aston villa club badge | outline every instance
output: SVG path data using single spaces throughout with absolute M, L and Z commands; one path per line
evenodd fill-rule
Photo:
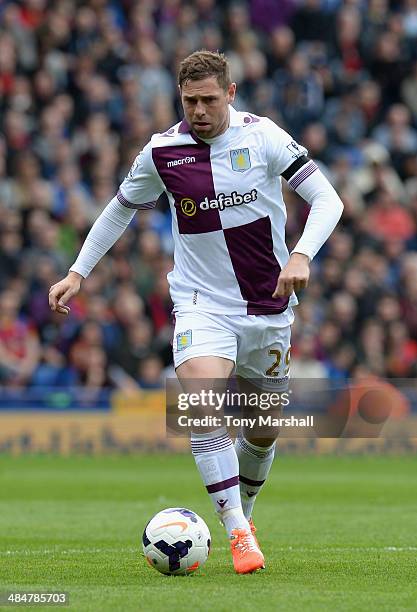
M 243 172 L 251 168 L 251 162 L 250 157 L 249 148 L 243 148 L 230 151 L 231 165 L 233 170 L 239 172 Z
M 192 330 L 186 330 L 186 331 L 178 333 L 176 336 L 176 347 L 177 351 L 181 351 L 191 346 L 192 342 Z

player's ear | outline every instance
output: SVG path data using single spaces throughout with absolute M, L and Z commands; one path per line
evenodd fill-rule
M 228 93 L 227 91 L 228 98 L 228 102 L 230 103 L 234 101 L 236 92 L 236 83 L 231 83 L 228 87 Z

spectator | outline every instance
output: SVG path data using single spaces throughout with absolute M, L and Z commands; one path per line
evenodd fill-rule
M 417 152 L 417 133 L 415 129 L 411 127 L 411 116 L 407 107 L 401 104 L 394 104 L 388 111 L 385 122 L 378 126 L 373 133 L 373 138 L 391 152 L 397 151 L 401 153 L 413 153 Z
M 404 322 L 399 320 L 395 320 L 390 325 L 388 331 L 388 343 L 387 366 L 387 372 L 389 376 L 404 378 L 413 376 L 415 371 L 414 367 L 417 360 L 417 341 L 410 338 L 409 330 Z
M 325 378 L 327 373 L 324 365 L 315 357 L 314 338 L 310 335 L 303 335 L 297 343 L 297 350 L 294 356 L 291 357 L 291 375 L 293 379 L 318 378 Z
M 393 238 L 404 240 L 411 238 L 414 234 L 416 229 L 412 218 L 409 212 L 395 201 L 390 193 L 385 190 L 380 190 L 376 194 L 372 204 L 368 211 L 366 216 L 367 230 L 369 234 L 378 238 L 386 239 Z
M 150 320 L 143 317 L 131 324 L 126 331 L 125 337 L 123 342 L 117 342 L 111 354 L 111 360 L 123 369 L 126 373 L 132 377 L 136 376 L 140 360 L 147 356 L 154 346 L 155 341 L 153 335 L 153 328 Z
M 83 293 L 73 300 L 69 317 L 63 322 L 47 310 L 46 289 L 66 271 L 98 214 L 113 196 L 137 154 L 155 130 L 163 132 L 182 116 L 174 77 L 181 59 L 200 46 L 227 51 L 238 86 L 236 105 L 271 117 L 298 138 L 337 188 L 346 206 L 339 230 L 313 262 L 310 285 L 300 300 L 300 315 L 294 329 L 293 373 L 343 378 L 364 368 L 383 376 L 415 376 L 417 329 L 417 202 L 416 9 L 414 0 L 397 3 L 381 0 L 342 2 L 338 0 L 219 2 L 212 0 L 113 3 L 105 0 L 76 3 L 26 0 L 3 3 L 0 15 L 0 304 L 0 359 L 3 383 L 10 386 L 87 384 L 94 400 L 105 385 L 159 387 L 171 364 L 172 308 L 165 275 L 172 269 L 171 217 L 166 197 L 159 198 L 157 210 L 138 212 L 125 234 L 83 284 Z M 286 192 L 288 245 L 295 245 L 309 209 L 289 187 Z
M 0 294 L 0 379 L 3 385 L 20 387 L 30 383 L 33 373 L 38 365 L 40 357 L 40 349 L 38 335 L 33 325 L 19 317 L 19 296 L 7 289 Z
M 291 24 L 293 30 L 297 41 L 301 41 L 322 40 L 329 43 L 332 35 L 331 18 L 328 13 L 325 12 L 321 6 L 321 0 L 305 0 L 305 2 L 300 3 L 293 17 Z
M 281 0 L 278 5 L 274 0 L 253 0 L 250 4 L 251 12 L 251 22 L 253 26 L 267 32 L 271 32 L 274 28 L 287 25 L 291 19 L 296 7 L 296 3 L 295 0 Z
M 288 130 L 296 135 L 299 135 L 303 127 L 310 122 L 314 121 L 319 117 L 323 107 L 323 92 L 321 83 L 317 78 L 314 73 L 310 72 L 307 56 L 299 52 L 295 52 L 290 58 L 288 64 L 288 68 L 277 72 L 274 78 L 275 86 L 276 104 L 282 115 Z
M 159 356 L 155 354 L 150 354 L 142 359 L 139 364 L 138 371 L 138 385 L 143 389 L 160 389 L 164 387 L 163 372 L 163 363 Z

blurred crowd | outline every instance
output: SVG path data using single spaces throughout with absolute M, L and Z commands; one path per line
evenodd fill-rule
M 292 375 L 342 379 L 361 371 L 392 377 L 417 376 L 417 0 L 253 0 L 249 1 L 181 0 L 1 0 L 0 9 L 0 384 L 10 387 L 83 385 L 89 388 L 160 388 L 171 371 L 172 309 L 166 277 L 174 262 L 167 200 L 162 196 L 155 210 L 138 212 L 125 234 L 83 284 L 82 293 L 72 301 L 68 318 L 50 312 L 47 300 L 48 287 L 66 274 L 93 222 L 117 190 L 135 156 L 154 132 L 164 131 L 182 117 L 175 79 L 180 60 L 199 47 L 226 52 L 239 90 L 235 108 L 269 116 L 305 145 L 341 195 L 346 209 L 337 230 L 313 262 L 311 284 L 301 297 L 293 332 Z M 288 246 L 295 244 L 308 214 L 308 206 L 286 187 Z

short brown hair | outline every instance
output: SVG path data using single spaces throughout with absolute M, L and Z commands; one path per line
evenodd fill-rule
M 215 76 L 220 86 L 226 91 L 231 83 L 230 69 L 228 61 L 223 53 L 213 52 L 206 50 L 201 50 L 193 53 L 184 59 L 180 64 L 178 76 L 178 81 L 180 88 L 187 80 L 200 80 L 208 77 Z

